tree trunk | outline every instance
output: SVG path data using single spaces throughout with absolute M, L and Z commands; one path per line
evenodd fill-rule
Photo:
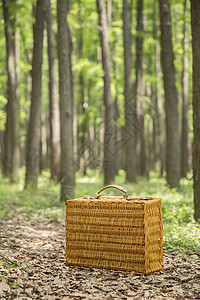
M 125 145 L 125 156 L 126 180 L 130 182 L 136 181 L 136 160 L 135 162 L 136 153 L 134 129 L 134 118 L 135 116 L 133 108 L 133 91 L 132 74 L 131 76 L 132 70 L 132 49 L 131 28 L 131 24 L 129 24 L 128 11 L 128 5 L 127 0 L 123 0 L 123 34 L 124 56 L 124 87 L 125 109 L 125 128 L 124 132 L 126 144 Z
M 74 54 L 74 50 L 73 43 L 72 34 L 71 30 L 69 30 L 70 42 L 70 67 L 71 85 L 72 95 L 71 99 L 72 111 L 72 121 L 73 143 L 73 152 L 74 170 L 74 174 L 75 174 L 77 169 L 78 153 L 78 134 L 77 125 L 78 127 L 77 120 L 77 116 L 76 97 L 75 78 L 75 73 L 73 67 Z
M 146 84 L 146 95 L 148 99 L 149 104 L 148 111 L 149 115 L 148 126 L 148 162 L 147 167 L 148 165 L 149 170 L 155 169 L 155 164 L 156 148 L 154 142 L 154 113 L 152 107 L 152 96 L 151 85 L 148 81 Z
M 193 63 L 193 124 L 194 130 L 193 153 L 193 178 L 194 200 L 194 217 L 196 221 L 200 222 L 200 141 L 200 99 L 200 41 L 200 0 L 191 0 L 191 17 L 192 37 L 192 41 Z
M 104 172 L 104 157 L 105 151 L 103 146 L 104 144 L 105 128 L 105 107 L 103 104 L 101 114 L 101 121 L 99 131 L 99 159 L 100 173 L 103 174 Z
M 159 161 L 160 173 L 161 177 L 163 176 L 164 168 L 164 149 L 163 130 L 163 102 L 161 92 L 162 88 L 161 79 L 161 74 L 160 53 L 160 45 L 158 35 L 158 31 L 157 22 L 158 18 L 157 15 L 156 6 L 157 0 L 154 0 L 154 28 L 155 48 L 155 65 L 157 81 L 156 88 L 156 101 L 157 111 L 158 129 L 158 133 L 159 153 Z
M 17 62 L 21 61 L 20 60 L 20 32 L 19 28 L 16 28 L 15 31 L 15 58 Z M 16 70 L 16 87 L 17 99 L 19 99 L 19 92 L 20 76 L 20 67 L 19 63 L 18 63 L 15 68 Z M 16 16 L 16 22 L 18 19 L 18 13 Z
M 32 82 L 31 105 L 30 118 L 29 122 L 28 131 L 26 168 L 26 173 L 25 188 L 29 187 L 33 188 L 37 188 L 38 177 L 40 169 L 40 144 L 41 110 L 41 81 L 42 69 L 43 47 L 43 38 L 44 24 L 46 5 L 46 0 L 37 0 L 37 2 L 35 22 L 33 30 L 34 41 L 33 50 L 32 73 Z
M 83 85 L 82 84 L 81 87 L 82 91 L 82 95 L 81 110 L 81 114 L 83 117 L 81 127 L 81 135 L 82 133 L 80 140 L 81 144 L 79 149 L 80 159 L 80 168 L 83 173 L 84 176 L 87 175 L 87 167 L 89 167 L 87 154 L 89 145 L 88 142 L 88 110 L 87 112 L 88 103 L 85 102 L 84 91 Z M 83 76 L 79 77 L 83 79 Z M 83 84 L 83 82 L 81 83 Z
M 5 138 L 5 145 L 4 170 L 4 174 L 8 176 L 13 180 L 17 179 L 18 175 L 19 161 L 19 156 L 18 133 L 18 124 L 17 117 L 18 111 L 17 106 L 18 102 L 17 95 L 17 78 L 15 66 L 15 44 L 14 23 L 10 15 L 9 6 L 13 1 L 7 0 L 3 0 L 3 9 L 5 25 L 6 46 L 7 64 L 8 88 L 8 99 L 6 111 L 7 111 L 7 116 Z
M 60 123 L 59 104 L 59 100 L 58 89 L 56 79 L 56 70 L 55 53 L 55 49 L 54 34 L 52 26 L 51 4 L 50 0 L 48 0 L 48 7 L 46 16 L 47 24 L 48 51 L 49 69 L 49 85 L 50 107 L 49 105 L 50 113 L 50 161 L 51 177 L 52 179 L 60 177 Z
M 146 163 L 145 144 L 144 111 L 144 106 L 142 100 L 143 95 L 144 97 L 145 88 L 144 84 L 143 65 L 143 30 L 144 32 L 143 23 L 143 0 L 138 0 L 137 3 L 137 25 L 136 32 L 137 30 L 136 43 L 136 114 L 138 121 L 138 126 L 136 129 L 136 133 L 137 139 L 136 137 L 137 145 L 136 152 L 138 164 L 137 170 L 138 168 L 138 173 L 143 176 L 146 175 Z
M 97 0 L 97 7 L 99 19 L 99 31 L 101 43 L 102 57 L 102 62 L 104 73 L 104 94 L 105 116 L 105 124 L 104 147 L 104 183 L 107 184 L 111 183 L 114 179 L 115 171 L 115 166 L 114 135 L 114 112 L 111 93 L 111 79 L 110 75 L 111 69 L 110 51 L 109 46 L 108 31 L 106 11 L 105 9 L 104 0 Z
M 182 82 L 182 121 L 181 142 L 181 174 L 182 178 L 187 176 L 188 166 L 188 116 L 187 118 L 188 110 L 188 91 L 189 85 L 188 87 L 189 77 L 189 64 L 188 51 L 189 47 L 187 22 L 186 18 L 188 13 L 187 10 L 187 0 L 184 0 L 184 13 L 183 34 L 184 35 L 183 42 L 183 61 Z
M 26 100 L 23 106 L 23 109 L 26 115 L 25 121 L 24 124 L 24 132 L 28 132 L 28 125 L 30 117 L 30 110 L 31 96 L 32 80 L 30 71 L 25 71 L 21 76 L 23 80 L 24 84 L 24 87 L 23 96 Z M 27 139 L 20 143 L 21 149 L 21 164 L 22 166 L 26 165 L 26 157 L 27 143 Z M 32 54 L 31 54 L 26 50 L 25 49 L 24 57 L 24 61 L 25 63 L 30 65 L 31 63 L 32 57 L 31 59 Z
M 4 145 L 4 133 L 0 128 L 0 163 L 1 169 L 3 169 L 4 157 L 5 148 Z
M 73 197 L 74 193 L 75 178 L 74 169 L 73 144 L 73 119 L 72 94 L 70 64 L 70 43 L 69 30 L 67 22 L 67 16 L 69 5 L 69 1 L 59 0 L 57 3 L 57 9 L 58 31 L 58 47 L 59 69 L 59 87 L 60 105 L 61 139 L 61 192 L 60 197 L 63 201 L 72 197 Z
M 107 8 L 106 6 L 107 14 L 107 23 L 109 27 L 112 19 L 112 0 L 107 0 Z
M 178 127 L 178 99 L 177 92 L 175 84 L 175 77 L 174 58 L 172 41 L 171 24 L 171 19 L 170 4 L 169 0 L 159 0 L 160 4 L 161 30 L 161 58 L 163 71 L 165 98 L 166 122 L 166 161 L 167 181 L 171 189 L 179 186 L 180 172 L 180 159 Z
M 86 99 L 85 92 L 84 75 L 82 71 L 81 71 L 78 78 L 79 82 L 79 94 L 80 98 L 79 102 L 80 102 L 79 108 L 79 112 L 83 117 L 82 122 L 80 125 L 80 130 L 81 134 L 80 141 L 79 155 L 80 165 L 80 169 L 83 173 L 83 175 L 86 175 L 87 171 L 88 163 L 87 159 L 88 135 L 88 121 L 87 110 L 88 104 Z M 80 60 L 82 59 L 83 43 L 83 22 L 81 13 L 82 7 L 82 5 L 79 0 L 79 22 L 80 26 L 78 40 L 78 59 Z
M 46 119 L 46 116 L 44 112 L 42 112 L 41 117 L 41 130 L 40 151 L 40 173 L 47 168 L 48 168 L 48 123 Z
M 119 89 L 117 77 L 118 72 L 117 71 L 118 64 L 116 61 L 116 51 L 118 48 L 119 40 L 121 39 L 121 35 L 118 33 L 115 37 L 112 43 L 112 47 L 110 48 L 111 58 L 111 70 L 115 92 L 115 95 L 113 100 L 114 118 L 115 121 L 114 126 L 114 136 L 113 134 L 115 149 L 115 174 L 117 174 L 120 167 L 121 154 L 123 149 L 121 148 L 124 148 L 120 146 L 121 136 L 120 137 L 120 141 L 118 138 L 119 134 L 119 130 L 121 134 L 121 130 L 122 129 L 117 126 L 117 121 L 120 116 L 119 111 L 118 103 Z M 112 13 L 112 0 L 108 0 L 110 1 L 107 1 L 107 9 L 108 23 L 108 27 L 109 27 L 111 23 L 113 17 L 115 20 L 115 16 Z
M 115 41 L 114 44 L 112 51 L 112 56 L 113 58 L 111 64 L 112 62 L 113 70 L 113 76 L 115 87 L 116 93 L 115 91 L 114 108 L 114 118 L 116 123 L 119 117 L 120 117 L 118 99 L 119 92 L 118 88 L 117 73 L 117 64 L 115 60 L 117 44 L 120 37 L 118 36 Z M 121 164 L 121 159 L 123 151 L 123 147 L 120 146 L 122 139 L 121 134 L 122 128 L 119 128 L 115 123 L 115 127 L 114 131 L 116 133 L 114 134 L 115 154 L 115 174 L 117 174 L 119 169 L 123 168 Z M 119 138 L 119 134 L 120 132 L 120 136 Z

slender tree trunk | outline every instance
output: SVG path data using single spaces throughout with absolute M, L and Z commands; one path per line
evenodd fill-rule
M 136 113 L 138 121 L 138 129 L 140 129 L 136 131 L 137 139 L 137 147 L 136 152 L 137 150 L 136 156 L 137 154 L 138 168 L 138 173 L 143 176 L 146 175 L 146 163 L 145 144 L 144 111 L 144 106 L 142 100 L 143 95 L 144 97 L 145 88 L 144 84 L 143 65 L 143 30 L 144 32 L 143 23 L 143 0 L 137 0 L 137 25 L 136 32 L 137 30 L 136 43 Z
M 117 73 L 117 64 L 114 58 L 115 58 L 117 45 L 118 41 L 120 37 L 119 36 L 117 37 L 112 50 L 112 56 L 113 58 L 111 64 L 112 62 L 113 70 L 113 77 L 115 85 L 115 90 L 116 90 L 114 102 L 114 118 L 116 122 L 120 116 L 119 110 L 118 99 L 119 92 L 118 88 Z M 120 134 L 120 139 L 119 136 L 119 129 L 120 131 L 121 134 L 121 127 L 120 130 L 115 123 L 115 127 L 114 131 L 115 133 L 114 138 L 115 150 L 116 148 L 115 155 L 115 173 L 117 174 L 119 169 L 121 169 L 121 157 L 123 150 L 119 144 L 122 139 Z
M 100 163 L 99 161 L 100 169 L 100 173 L 103 174 L 104 172 L 104 155 L 105 153 L 103 145 L 104 145 L 105 128 L 105 107 L 103 104 L 101 114 L 101 120 L 102 120 L 100 124 L 99 137 L 99 155 Z
M 83 173 L 83 175 L 86 175 L 87 171 L 88 162 L 87 161 L 87 157 L 88 137 L 88 128 L 87 124 L 88 120 L 87 113 L 87 109 L 88 105 L 85 94 L 85 90 L 86 90 L 84 82 L 84 75 L 81 70 L 79 77 L 79 85 L 80 105 L 80 113 L 83 117 L 82 122 L 80 126 L 81 135 L 80 142 L 79 154 L 80 156 L 80 168 Z M 80 29 L 78 39 L 78 59 L 80 60 L 82 59 L 83 43 L 83 22 L 81 12 L 82 8 L 82 4 L 79 0 L 79 19 Z
M 2 130 L 0 130 L 0 165 L 3 170 L 4 153 L 5 149 L 4 148 L 4 135 Z
M 50 107 L 49 105 L 50 113 L 50 161 L 51 177 L 52 179 L 60 177 L 60 119 L 59 104 L 59 100 L 58 89 L 56 79 L 56 72 L 55 51 L 55 47 L 54 34 L 52 26 L 51 4 L 50 0 L 48 0 L 48 7 L 46 16 L 47 24 L 48 51 L 49 69 L 49 85 Z
M 188 112 L 188 91 L 189 85 L 188 87 L 189 77 L 189 62 L 188 51 L 189 47 L 188 34 L 187 22 L 186 18 L 188 13 L 187 8 L 187 0 L 184 0 L 184 14 L 183 35 L 184 35 L 183 42 L 183 61 L 182 82 L 182 121 L 181 142 L 181 174 L 182 178 L 187 176 L 188 166 L 188 116 L 187 118 Z
M 106 6 L 107 14 L 107 21 L 108 27 L 110 25 L 112 18 L 112 0 L 107 0 L 107 8 Z
M 117 174 L 120 167 L 120 158 L 122 150 L 122 149 L 119 144 L 120 144 L 118 137 L 119 130 L 121 131 L 117 125 L 116 124 L 118 119 L 120 115 L 119 114 L 118 100 L 119 90 L 117 78 L 117 70 L 118 64 L 115 59 L 116 57 L 116 51 L 118 48 L 118 44 L 121 37 L 119 33 L 114 39 L 113 43 L 112 41 L 112 46 L 110 50 L 111 55 L 111 71 L 113 78 L 113 83 L 115 87 L 115 95 L 113 100 L 114 118 L 115 121 L 114 126 L 114 133 L 113 138 L 114 138 L 115 158 L 115 174 Z M 112 18 L 116 19 L 115 18 L 112 13 L 112 0 L 108 0 L 107 3 L 107 8 L 108 28 L 112 22 Z
M 150 170 L 154 169 L 154 153 L 155 149 L 153 147 L 153 120 L 150 116 L 148 124 L 148 138 L 149 154 L 149 160 L 148 165 Z
M 79 83 L 81 99 L 80 108 L 80 114 L 83 116 L 82 121 L 80 128 L 81 133 L 80 144 L 79 152 L 80 158 L 80 168 L 84 175 L 86 175 L 86 169 L 87 171 L 86 164 L 85 153 L 86 149 L 87 139 L 87 105 L 89 104 L 85 103 L 84 86 L 83 76 L 84 75 L 80 74 L 79 79 Z
M 24 132 L 28 132 L 28 124 L 30 117 L 30 107 L 29 103 L 31 103 L 31 87 L 32 83 L 31 76 L 31 72 L 26 71 L 23 75 L 24 86 L 23 96 L 26 101 L 24 104 L 23 109 L 26 115 L 26 117 L 24 125 Z M 23 143 L 21 143 L 21 165 L 23 165 L 23 167 L 26 163 L 26 157 L 27 145 L 27 141 L 23 141 Z M 25 63 L 30 64 L 31 60 L 30 54 L 26 53 L 29 52 L 26 50 L 24 54 L 24 59 Z
M 171 189 L 179 186 L 180 172 L 180 156 L 178 128 L 178 99 L 177 92 L 175 84 L 175 77 L 174 58 L 172 41 L 171 26 L 171 19 L 170 4 L 169 0 L 159 0 L 160 4 L 161 28 L 161 57 L 163 72 L 164 81 L 165 99 L 166 121 L 166 161 L 167 181 Z
M 46 169 L 48 166 L 48 123 L 46 119 L 46 116 L 44 112 L 42 112 L 41 119 L 41 132 L 40 149 L 40 174 L 41 172 L 41 171 Z
M 96 120 L 94 120 L 94 122 L 90 127 L 89 131 L 90 141 L 90 154 L 89 152 L 90 160 L 90 167 L 93 169 L 95 169 L 99 167 L 99 158 L 97 146 L 96 128 Z
M 158 133 L 159 153 L 159 159 L 160 173 L 161 177 L 163 176 L 164 168 L 164 148 L 163 129 L 163 102 L 161 92 L 162 88 L 161 79 L 161 74 L 160 53 L 160 45 L 158 35 L 158 28 L 157 23 L 158 19 L 157 15 L 156 6 L 157 0 L 154 0 L 154 28 L 155 48 L 155 65 L 157 82 L 156 87 L 156 101 L 157 111 L 158 129 Z
M 9 6 L 12 2 L 16 2 L 12 0 L 3 0 L 3 9 L 5 26 L 6 46 L 7 64 L 8 86 L 8 95 L 7 110 L 6 108 L 7 114 L 6 128 L 5 137 L 5 146 L 4 169 L 4 174 L 8 176 L 13 180 L 17 179 L 18 175 L 19 161 L 19 151 L 18 136 L 17 107 L 18 102 L 17 95 L 17 79 L 15 61 L 15 41 L 14 24 L 10 15 Z
M 12 156 L 12 146 L 11 127 L 11 115 L 10 113 L 11 111 L 9 99 L 6 105 L 6 126 L 4 134 L 4 143 L 5 147 L 4 156 L 3 167 L 3 171 L 5 176 L 11 176 L 12 172 L 12 164 L 11 160 Z
M 191 0 L 191 17 L 192 37 L 192 41 L 193 63 L 193 124 L 194 130 L 193 153 L 193 178 L 194 200 L 194 217 L 196 221 L 200 222 L 200 141 L 200 99 L 200 41 L 200 1 L 196 0 Z
M 75 173 L 78 169 L 78 124 L 77 111 L 77 107 L 76 103 L 77 101 L 75 89 L 75 77 L 73 81 L 74 82 L 73 87 L 74 91 L 74 95 L 73 112 L 73 135 L 74 155 L 74 171 Z M 73 76 L 74 78 L 74 75 Z
M 111 79 L 110 75 L 111 69 L 110 51 L 109 46 L 108 31 L 106 11 L 105 9 L 104 0 L 96 0 L 99 19 L 99 31 L 101 43 L 102 57 L 102 62 L 104 73 L 104 94 L 105 116 L 105 125 L 104 148 L 104 183 L 107 184 L 111 183 L 114 179 L 115 171 L 115 164 L 114 133 L 114 112 L 111 93 Z
M 32 82 L 31 105 L 30 118 L 28 127 L 28 131 L 26 167 L 26 173 L 25 188 L 29 187 L 33 188 L 37 188 L 38 177 L 40 170 L 40 138 L 41 116 L 41 79 L 42 71 L 43 49 L 43 36 L 45 15 L 47 6 L 46 0 L 37 0 L 36 14 L 34 28 L 33 27 L 34 42 L 33 49 L 32 72 Z
M 77 120 L 77 116 L 76 97 L 75 78 L 75 73 L 73 68 L 74 52 L 73 42 L 71 29 L 69 27 L 70 45 L 70 58 L 69 56 L 70 62 L 70 67 L 71 83 L 72 95 L 71 99 L 72 111 L 72 123 L 73 141 L 73 152 L 74 170 L 74 175 L 76 171 L 77 170 L 78 146 L 78 134 L 77 125 L 78 127 Z
M 5 147 L 3 167 L 4 175 L 9 176 L 11 176 L 12 172 L 12 161 L 11 163 L 12 155 L 12 134 L 11 136 L 12 126 L 11 122 L 12 118 L 12 110 L 11 101 L 16 101 L 15 97 L 15 93 L 12 98 L 12 92 L 14 88 L 15 90 L 15 75 L 14 68 L 15 70 L 14 61 L 14 51 L 12 26 L 10 22 L 9 11 L 9 5 L 10 1 L 6 0 L 4 0 L 3 3 L 3 8 L 5 27 L 6 44 L 7 66 L 7 100 L 8 100 L 6 106 L 6 126 L 4 136 L 4 141 Z M 9 88 L 10 84 L 12 86 Z M 11 95 L 11 100 L 10 98 Z
M 78 60 L 82 60 L 83 37 L 83 21 L 82 12 L 83 6 L 82 0 L 78 0 L 78 12 L 77 17 L 79 24 L 79 29 L 78 33 L 76 37 L 77 48 L 77 52 Z M 78 97 L 78 107 L 77 107 L 79 116 L 80 115 L 82 115 L 84 99 L 84 85 L 82 72 L 81 70 L 78 76 L 78 91 L 77 89 Z M 79 124 L 77 129 L 79 133 L 77 137 L 77 159 L 76 163 L 77 167 L 76 167 L 78 170 L 81 169 L 82 159 L 82 146 L 83 136 L 80 137 L 80 132 L 82 132 L 82 124 Z
M 58 34 L 58 47 L 59 69 L 59 84 L 60 106 L 61 137 L 61 192 L 60 196 L 61 200 L 69 199 L 73 196 L 74 192 L 75 178 L 74 167 L 73 144 L 73 118 L 72 95 L 71 79 L 70 64 L 70 43 L 69 30 L 67 22 L 67 17 L 69 5 L 69 0 L 59 0 L 57 3 Z
M 21 61 L 20 60 L 20 32 L 19 28 L 16 28 L 15 31 L 15 57 L 17 62 Z M 16 88 L 17 98 L 19 101 L 19 93 L 20 77 L 20 65 L 18 64 L 16 64 Z M 16 22 L 18 19 L 18 13 L 16 16 Z
M 81 106 L 81 113 L 83 117 L 82 123 L 81 126 L 81 133 L 82 135 L 80 140 L 81 144 L 81 146 L 79 150 L 80 156 L 80 168 L 83 173 L 83 175 L 86 175 L 87 173 L 88 161 L 87 153 L 88 149 L 88 124 L 87 126 L 88 120 L 88 115 L 87 111 L 88 103 L 86 103 L 84 99 L 85 99 L 84 94 L 84 88 L 82 97 L 83 95 Z M 81 78 L 83 78 L 82 75 Z
M 148 81 L 146 84 L 146 96 L 148 97 L 149 101 L 149 106 L 148 111 L 149 115 L 148 128 L 148 164 L 149 170 L 150 170 L 154 169 L 155 165 L 155 159 L 156 149 L 154 143 L 154 129 L 153 118 L 154 118 L 153 114 L 152 103 L 152 98 L 151 85 Z
M 127 0 L 123 0 L 123 34 L 124 56 L 124 87 L 125 109 L 125 128 L 124 133 L 126 142 L 125 149 L 125 155 L 126 177 L 127 181 L 132 182 L 136 181 L 136 160 L 135 162 L 136 154 L 135 140 L 134 129 L 134 118 L 135 116 L 133 108 L 133 90 L 132 85 L 133 87 L 132 77 L 131 72 L 132 74 L 132 46 L 131 31 L 131 27 L 129 23 L 128 12 L 128 5 Z
M 19 107 L 21 107 L 20 102 L 20 79 L 21 71 L 19 63 L 20 61 L 20 30 L 21 29 L 17 28 L 15 30 L 15 55 L 16 67 L 15 65 L 16 73 L 16 85 L 17 103 L 17 117 L 19 114 Z M 17 145 L 17 154 L 16 152 L 17 157 L 17 161 L 18 167 L 21 167 L 23 165 L 21 164 L 22 158 L 20 148 L 21 147 L 20 142 L 19 142 L 21 138 L 19 129 L 20 123 L 20 119 L 18 116 L 17 120 L 18 124 L 17 125 L 17 140 L 18 138 Z M 16 13 L 16 22 L 18 21 L 18 17 L 19 19 L 18 13 Z M 19 174 L 18 175 L 19 177 Z

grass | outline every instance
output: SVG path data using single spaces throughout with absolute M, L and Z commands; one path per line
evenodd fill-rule
M 136 184 L 125 183 L 125 173 L 121 169 L 115 179 L 115 183 L 124 186 L 128 190 L 130 195 L 141 196 L 146 196 L 161 197 L 162 201 L 164 236 L 164 250 L 171 250 L 178 249 L 181 251 L 193 250 L 200 253 L 200 225 L 194 221 L 193 214 L 193 200 L 192 181 L 187 179 L 182 179 L 180 183 L 180 188 L 176 189 L 169 189 L 164 178 L 159 178 L 158 173 L 151 173 L 149 181 L 139 178 Z M 7 218 L 20 215 L 25 218 L 37 218 L 35 219 L 49 218 L 50 222 L 64 217 L 64 203 L 59 200 L 60 187 L 59 183 L 55 183 L 49 179 L 49 172 L 44 171 L 39 179 L 38 190 L 23 190 L 23 180 L 14 184 L 10 184 L 8 179 L 4 178 L 0 175 L 0 218 Z M 76 174 L 76 180 L 75 197 L 80 197 L 83 195 L 95 195 L 100 188 L 103 187 L 103 179 L 97 170 L 89 170 L 88 175 L 83 177 L 80 172 Z M 122 194 L 117 190 L 106 190 L 103 194 Z M 23 179 L 24 170 L 22 170 L 21 178 Z

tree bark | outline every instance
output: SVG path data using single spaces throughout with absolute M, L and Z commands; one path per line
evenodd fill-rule
M 34 27 L 33 30 L 34 41 L 33 50 L 32 73 L 32 82 L 31 105 L 30 118 L 29 122 L 28 131 L 26 168 L 26 173 L 25 188 L 29 187 L 32 188 L 37 188 L 38 177 L 40 170 L 40 138 L 41 116 L 41 79 L 42 71 L 43 49 L 43 39 L 44 23 L 47 3 L 46 0 L 37 0 L 36 14 Z
M 171 19 L 170 4 L 169 0 L 159 0 L 160 6 L 161 28 L 161 58 L 163 71 L 165 98 L 166 122 L 166 161 L 167 181 L 171 189 L 179 186 L 180 172 L 180 159 L 178 127 L 178 101 L 177 90 L 175 84 L 175 75 L 174 58 L 172 41 L 171 24 Z
M 112 66 L 113 78 L 115 86 L 115 90 L 114 107 L 114 118 L 115 122 L 114 127 L 115 125 L 114 134 L 115 154 L 115 174 L 117 174 L 119 169 L 123 168 L 121 163 L 124 150 L 121 146 L 120 144 L 122 140 L 121 131 L 122 133 L 123 128 L 119 128 L 116 124 L 119 117 L 120 117 L 118 100 L 119 92 L 119 90 L 117 78 L 117 62 L 115 61 L 116 51 L 119 39 L 120 39 L 120 35 L 118 35 L 113 45 L 111 62 Z M 119 137 L 119 133 L 120 131 L 120 135 Z
M 107 13 L 107 21 L 108 27 L 110 25 L 112 18 L 112 0 L 107 0 L 107 5 L 106 9 Z
M 18 176 L 19 160 L 19 155 L 18 132 L 18 124 L 17 117 L 18 113 L 17 106 L 18 102 L 17 95 L 17 79 L 15 61 L 15 40 L 14 23 L 11 17 L 9 9 L 10 4 L 16 1 L 8 0 L 3 0 L 3 10 L 5 26 L 6 45 L 7 65 L 8 87 L 8 96 L 7 94 L 8 99 L 6 111 L 7 113 L 6 127 L 5 136 L 5 145 L 4 170 L 4 174 L 10 177 L 11 180 L 15 180 Z
M 148 162 L 147 167 L 151 170 L 155 169 L 156 153 L 156 145 L 154 141 L 154 111 L 152 108 L 152 101 L 153 103 L 152 95 L 151 86 L 150 82 L 147 82 L 146 85 L 146 95 L 149 101 L 148 110 L 149 115 L 148 128 Z
M 126 179 L 127 181 L 132 182 L 136 181 L 136 160 L 135 162 L 136 153 L 134 127 L 134 119 L 135 115 L 133 107 L 133 94 L 132 69 L 132 49 L 131 28 L 131 24 L 129 24 L 128 11 L 128 5 L 127 0 L 123 0 L 123 34 L 124 56 L 124 87 L 125 109 L 125 127 L 124 134 L 126 143 L 125 146 L 125 157 Z
M 51 177 L 52 179 L 56 178 L 59 179 L 60 175 L 60 119 L 59 104 L 59 100 L 58 89 L 56 79 L 56 72 L 55 51 L 55 47 L 54 34 L 52 26 L 51 4 L 50 0 L 48 0 L 48 7 L 46 16 L 47 24 L 48 51 L 49 69 L 49 85 L 50 107 L 49 105 L 50 113 L 50 161 Z
M 87 100 L 87 96 L 85 96 L 86 88 L 84 82 L 84 75 L 82 71 L 81 71 L 78 78 L 79 82 L 79 98 L 80 96 L 79 112 L 83 117 L 82 122 L 80 125 L 80 130 L 81 134 L 80 141 L 79 153 L 80 169 L 83 173 L 83 175 L 86 175 L 87 171 L 88 163 L 87 159 L 88 135 L 88 122 L 87 109 L 88 105 Z M 80 27 L 79 31 L 78 40 L 78 59 L 80 60 L 82 59 L 83 45 L 83 21 L 81 13 L 82 8 L 82 4 L 79 0 L 79 9 L 78 13 Z
M 114 179 L 115 171 L 115 161 L 114 156 L 115 158 L 114 139 L 115 134 L 114 131 L 114 112 L 111 93 L 111 78 L 110 76 L 111 68 L 110 51 L 109 46 L 108 31 L 106 11 L 105 9 L 104 0 L 96 0 L 97 4 L 97 8 L 99 19 L 99 31 L 101 43 L 102 57 L 102 62 L 104 73 L 104 94 L 105 116 L 105 124 L 104 147 L 104 183 L 107 184 L 111 183 Z
M 181 174 L 182 178 L 187 176 L 188 166 L 188 116 L 187 118 L 188 112 L 188 93 L 189 85 L 188 87 L 189 77 L 189 62 L 188 51 L 189 47 L 188 34 L 188 27 L 186 18 L 188 13 L 187 10 L 187 0 L 184 0 L 184 13 L 183 34 L 183 61 L 182 82 L 182 120 L 181 141 Z
M 60 197 L 63 201 L 71 198 L 74 194 L 75 177 L 74 168 L 73 143 L 73 118 L 72 95 L 71 79 L 70 64 L 70 43 L 69 30 L 67 22 L 67 17 L 69 5 L 69 0 L 58 0 L 57 3 L 57 10 L 58 32 L 58 47 L 59 69 L 59 87 L 60 105 L 61 147 L 61 190 Z
M 191 0 L 191 16 L 192 38 L 192 42 L 193 64 L 193 101 L 192 99 L 193 105 L 193 126 L 194 130 L 193 153 L 193 181 L 194 203 L 194 217 L 196 221 L 200 222 L 200 141 L 200 83 L 200 17 L 199 19 L 200 13 L 200 1 L 196 0 Z
M 40 149 L 40 173 L 47 168 L 48 168 L 48 124 L 46 116 L 47 115 L 43 112 L 42 111 L 41 118 L 41 132 Z
M 0 163 L 1 169 L 3 169 L 4 157 L 4 150 L 5 152 L 4 143 L 4 133 L 0 128 Z
M 73 153 L 74 169 L 74 173 L 75 175 L 77 168 L 78 154 L 78 133 L 77 126 L 78 128 L 77 120 L 77 116 L 76 97 L 75 78 L 75 73 L 73 67 L 74 55 L 74 51 L 72 35 L 72 29 L 71 31 L 69 27 L 70 45 L 70 58 L 69 56 L 70 62 L 70 67 L 71 85 L 72 95 L 71 99 L 72 111 L 72 123 L 73 143 Z
M 138 173 L 143 176 L 146 175 L 146 164 L 145 143 L 145 139 L 144 116 L 144 106 L 142 100 L 143 95 L 144 97 L 145 90 L 143 70 L 143 30 L 144 32 L 143 23 L 143 0 L 138 0 L 137 3 L 137 25 L 136 32 L 137 30 L 136 43 L 136 68 L 135 66 L 136 72 L 136 114 L 138 122 L 138 126 L 136 129 L 136 143 L 137 145 L 136 152 L 138 164 L 137 169 L 138 169 Z
M 161 79 L 161 74 L 160 53 L 160 45 L 158 35 L 157 19 L 158 21 L 156 6 L 157 0 L 154 0 L 154 28 L 155 48 L 155 65 L 157 81 L 156 88 L 156 101 L 157 111 L 158 129 L 158 133 L 159 153 L 159 161 L 160 173 L 161 177 L 163 176 L 164 168 L 164 148 L 163 127 L 163 101 L 161 93 L 162 88 Z

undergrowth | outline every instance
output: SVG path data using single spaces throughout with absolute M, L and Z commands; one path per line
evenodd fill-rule
M 124 186 L 128 191 L 130 195 L 137 196 L 149 196 L 162 198 L 163 223 L 164 237 L 164 247 L 165 251 L 177 249 L 184 251 L 193 250 L 200 253 L 200 224 L 195 222 L 193 216 L 194 211 L 193 198 L 192 181 L 185 178 L 181 180 L 179 189 L 170 189 L 166 183 L 165 178 L 159 178 L 158 173 L 151 173 L 148 181 L 143 178 L 138 178 L 137 183 L 126 183 L 124 171 L 120 170 L 118 174 L 115 178 L 115 183 Z M 60 191 L 60 183 L 49 180 L 50 176 L 49 171 L 44 171 L 40 177 L 37 190 L 23 190 L 23 180 L 16 183 L 10 184 L 9 180 L 0 176 L 0 219 L 7 218 L 20 215 L 25 218 L 37 218 L 35 219 L 47 218 L 51 221 L 55 221 L 59 219 L 64 219 L 64 203 L 60 201 L 59 195 Z M 103 179 L 97 170 L 88 170 L 87 176 L 83 176 L 79 171 L 76 175 L 76 180 L 75 197 L 80 197 L 83 195 L 95 195 L 103 186 Z M 113 189 L 102 192 L 105 194 L 122 194 L 118 191 Z M 21 175 L 24 175 L 24 171 L 21 169 Z

